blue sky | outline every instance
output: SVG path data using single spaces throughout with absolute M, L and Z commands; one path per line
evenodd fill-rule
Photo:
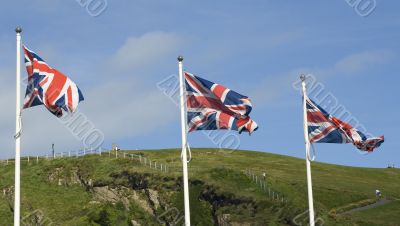
M 261 128 L 251 136 L 240 134 L 240 149 L 264 151 L 304 158 L 301 95 L 291 85 L 298 80 L 300 73 L 311 74 L 323 85 L 325 94 L 331 93 L 371 134 L 378 135 L 385 134 L 386 142 L 372 154 L 362 156 L 352 145 L 324 144 L 316 145 L 318 161 L 346 165 L 372 167 L 385 167 L 388 163 L 400 166 L 399 105 L 400 92 L 398 86 L 400 81 L 398 60 L 400 31 L 399 2 L 376 0 L 376 9 L 367 17 L 360 16 L 346 1 L 259 1 L 246 2 L 242 1 L 163 1 L 135 0 L 108 1 L 106 11 L 94 18 L 75 0 L 30 1 L 20 0 L 2 3 L 0 18 L 0 80 L 3 84 L 0 97 L 2 107 L 0 137 L 1 158 L 13 157 L 15 81 L 15 25 L 21 25 L 23 42 L 42 57 L 52 66 L 67 74 L 79 85 L 86 99 L 78 108 L 93 125 L 104 133 L 104 147 L 110 147 L 113 142 L 127 149 L 147 149 L 180 147 L 179 109 L 157 87 L 157 83 L 177 72 L 177 56 L 183 53 L 187 70 L 207 79 L 224 85 L 251 98 L 253 103 L 252 117 Z M 83 145 L 63 124 L 40 106 L 23 111 L 24 127 L 22 142 L 22 155 L 44 155 L 49 153 L 54 141 L 57 152 L 81 149 Z M 211 141 L 202 131 L 188 135 L 192 147 L 218 147 L 218 143 Z M 26 76 L 24 68 L 21 75 Z

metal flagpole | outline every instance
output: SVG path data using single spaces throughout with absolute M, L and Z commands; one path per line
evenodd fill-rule
M 21 42 L 21 34 L 22 30 L 19 26 L 15 29 L 16 33 L 16 43 L 17 41 L 16 50 L 16 124 L 15 147 L 15 177 L 14 212 L 14 226 L 20 226 L 20 146 L 21 124 L 21 120 L 20 97 L 20 72 Z
M 181 154 L 183 169 L 183 174 L 184 194 L 184 198 L 185 218 L 185 226 L 190 226 L 190 216 L 189 195 L 188 174 L 187 147 L 187 133 L 186 110 L 186 105 L 185 86 L 184 88 L 185 83 L 183 71 L 183 57 L 179 55 L 178 60 L 179 69 L 180 91 L 180 101 L 181 107 L 180 105 L 181 115 L 181 121 L 182 143 L 182 154 Z
M 308 194 L 309 212 L 309 218 L 310 226 L 314 226 L 315 225 L 314 218 L 314 209 L 313 200 L 312 181 L 311 174 L 310 151 L 310 143 L 308 135 L 308 128 L 307 123 L 308 125 L 307 115 L 306 100 L 307 96 L 306 91 L 306 83 L 305 85 L 306 76 L 301 74 L 300 78 L 302 82 L 303 100 L 303 106 L 304 122 L 303 124 L 304 128 L 304 132 L 306 151 L 306 157 L 307 177 Z

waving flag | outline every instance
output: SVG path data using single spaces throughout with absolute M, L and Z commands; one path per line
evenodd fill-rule
M 83 95 L 75 83 L 62 73 L 52 68 L 41 58 L 35 53 L 24 46 L 25 62 L 28 75 L 28 83 L 24 103 L 24 108 L 27 108 L 43 104 L 50 112 L 60 118 L 63 114 L 62 110 L 69 112 L 74 112 L 76 109 L 80 101 L 84 100 Z
M 310 143 L 353 143 L 359 150 L 371 152 L 376 148 L 380 146 L 384 141 L 384 136 L 368 138 L 361 132 L 354 128 L 350 125 L 327 113 L 326 111 L 316 104 L 310 99 L 306 97 L 307 110 L 308 130 L 309 135 Z
M 188 128 L 189 132 L 197 130 L 216 130 L 223 129 L 236 130 L 240 133 L 244 131 L 251 133 L 259 128 L 254 121 L 250 119 L 249 115 L 252 109 L 251 102 L 249 98 L 222 86 L 206 80 L 186 72 L 184 74 L 186 83 L 187 99 L 187 114 Z

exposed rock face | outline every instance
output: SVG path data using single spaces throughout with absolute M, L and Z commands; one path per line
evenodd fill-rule
M 139 194 L 135 191 L 131 197 L 134 202 L 143 209 L 150 214 L 155 215 L 155 209 L 154 209 L 151 207 L 151 203 L 145 199 L 141 198 Z M 142 193 L 145 193 L 144 190 L 142 190 Z
M 78 167 L 74 167 L 74 168 L 68 170 L 62 167 L 58 168 L 56 168 L 51 172 L 49 173 L 48 177 L 48 181 L 52 183 L 56 183 L 60 186 L 66 186 L 79 185 L 84 186 L 88 189 L 90 189 L 93 185 L 92 179 L 88 178 L 88 179 L 80 175 L 79 169 Z
M 77 185 L 75 184 L 81 185 L 82 185 L 82 184 L 78 171 L 79 173 L 79 169 L 76 167 L 77 168 L 73 168 L 71 171 L 71 174 L 69 179 L 71 185 Z
M 58 181 L 59 178 L 62 177 L 63 168 L 56 168 L 49 174 L 48 179 L 49 182 L 53 182 Z
M 117 202 L 122 202 L 125 208 L 125 209 L 129 210 L 130 203 L 125 193 L 123 188 L 110 188 L 109 186 L 105 186 L 103 187 L 94 187 L 93 190 L 95 198 L 98 200 L 106 202 L 110 202 L 114 204 L 119 203 Z
M 147 188 L 146 193 L 148 196 L 155 209 L 158 209 L 160 207 L 159 198 L 158 192 L 156 190 L 148 189 Z
M 125 208 L 128 210 L 132 202 L 133 202 L 150 214 L 153 215 L 155 214 L 155 210 L 159 207 L 157 192 L 153 191 L 151 192 L 147 190 L 143 190 L 137 191 L 124 187 L 119 186 L 116 188 L 112 188 L 108 186 L 104 186 L 102 187 L 93 187 L 93 191 L 95 199 L 105 202 L 109 202 L 113 204 L 120 202 L 122 202 Z M 148 200 L 141 197 L 141 193 L 144 197 L 147 193 L 152 194 L 152 198 L 149 197 Z M 154 199 L 151 201 L 149 200 Z
M 136 221 L 135 220 L 131 220 L 131 222 L 132 226 L 141 226 L 141 224 L 140 224 Z

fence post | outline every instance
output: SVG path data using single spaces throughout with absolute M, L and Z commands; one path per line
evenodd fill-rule
M 63 152 L 61 152 L 61 158 L 63 158 Z
M 142 163 L 142 158 L 140 154 L 139 157 L 140 163 Z
M 123 157 L 124 155 L 124 160 L 126 157 L 126 153 L 124 153 Z
M 116 151 L 115 155 L 117 159 L 118 157 L 118 151 L 116 149 L 115 153 Z
M 27 159 L 29 164 L 30 160 L 29 156 L 28 155 L 28 157 Z
M 102 156 L 102 148 L 101 147 L 97 150 L 99 150 L 99 156 Z
M 8 165 L 9 161 L 7 158 L 6 165 Z
M 36 163 L 40 162 L 39 161 L 39 157 L 37 155 L 36 159 Z
M 83 155 L 86 155 L 86 149 L 84 147 L 83 151 Z
M 68 152 L 68 157 L 71 157 L 71 151 Z
M 151 160 L 149 160 L 149 165 L 151 169 Z

